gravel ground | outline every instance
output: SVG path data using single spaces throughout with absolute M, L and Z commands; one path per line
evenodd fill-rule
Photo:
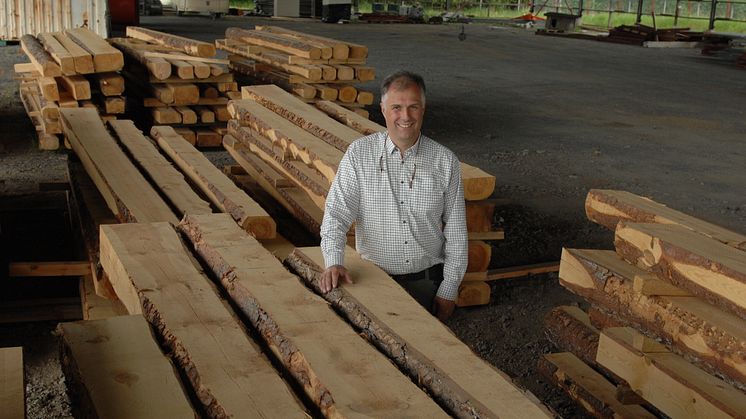
M 461 25 L 327 25 L 311 21 L 246 18 L 205 19 L 165 16 L 143 18 L 142 26 L 203 40 L 219 39 L 226 27 L 272 24 L 369 45 L 369 63 L 381 76 L 402 67 L 424 74 L 428 84 L 427 111 L 424 132 L 454 150 L 463 161 L 480 167 L 498 178 L 494 197 L 510 199 L 511 203 L 497 208 L 494 224 L 506 229 L 506 240 L 494 243 L 491 268 L 558 260 L 562 247 L 612 248 L 612 234 L 584 219 L 583 200 L 589 188 L 623 189 L 651 197 L 674 208 L 742 232 L 746 230 L 746 178 L 743 174 L 746 151 L 742 133 L 746 133 L 744 71 L 725 61 L 699 56 L 696 50 L 655 50 L 603 43 L 536 36 L 530 31 L 486 25 L 466 25 L 466 41 L 457 41 Z M 542 318 L 554 305 L 583 303 L 558 285 L 556 274 L 549 274 L 491 284 L 493 293 L 489 306 L 459 309 L 447 325 L 477 353 L 527 388 L 564 417 L 583 417 L 581 410 L 534 372 L 538 356 L 554 350 L 543 336 Z M 17 98 L 17 84 L 12 79 L 12 63 L 21 61 L 17 47 L 0 47 L 0 114 L 5 152 L 0 154 L 0 195 L 32 193 L 38 183 L 64 179 L 65 152 L 36 152 L 32 130 Z M 68 403 L 56 358 L 53 324 L 0 326 L 0 344 L 22 344 L 27 347 L 29 417 L 68 417 Z M 209 152 L 211 159 L 221 164 L 231 161 L 224 152 Z M 380 112 L 373 108 L 372 119 L 382 122 Z M 376 91 L 375 82 L 365 87 Z

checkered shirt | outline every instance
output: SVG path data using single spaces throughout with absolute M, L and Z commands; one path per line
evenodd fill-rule
M 364 137 L 352 143 L 344 155 L 328 194 L 321 230 L 321 246 L 326 266 L 343 265 L 347 230 L 355 222 L 356 248 L 362 258 L 371 261 L 391 275 L 419 272 L 436 264 L 444 263 L 444 279 L 436 295 L 449 300 L 455 300 L 467 266 L 467 234 L 463 188 L 459 160 L 450 150 L 422 134 L 415 145 L 405 152 L 403 157 L 385 131 Z

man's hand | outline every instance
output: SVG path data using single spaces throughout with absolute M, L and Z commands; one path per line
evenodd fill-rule
M 435 306 L 435 312 L 436 316 L 441 322 L 445 322 L 453 313 L 455 309 L 455 301 L 448 300 L 441 297 L 436 296 L 434 300 Z
M 322 293 L 326 293 L 337 287 L 342 281 L 352 285 L 353 282 L 350 275 L 344 266 L 340 265 L 333 265 L 324 270 L 320 277 L 319 284 Z

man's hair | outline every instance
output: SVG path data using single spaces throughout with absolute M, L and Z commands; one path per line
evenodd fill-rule
M 424 100 L 426 91 L 424 79 L 418 74 L 404 70 L 399 70 L 387 76 L 383 81 L 381 85 L 381 101 L 391 87 L 397 90 L 401 90 L 406 88 L 413 84 L 418 86 L 422 94 Z

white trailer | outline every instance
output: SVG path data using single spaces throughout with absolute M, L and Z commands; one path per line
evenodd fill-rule
M 181 16 L 181 15 L 189 13 L 200 14 L 207 14 L 215 18 L 217 18 L 228 13 L 229 5 L 229 0 L 173 0 L 172 3 L 176 11 L 177 15 Z

